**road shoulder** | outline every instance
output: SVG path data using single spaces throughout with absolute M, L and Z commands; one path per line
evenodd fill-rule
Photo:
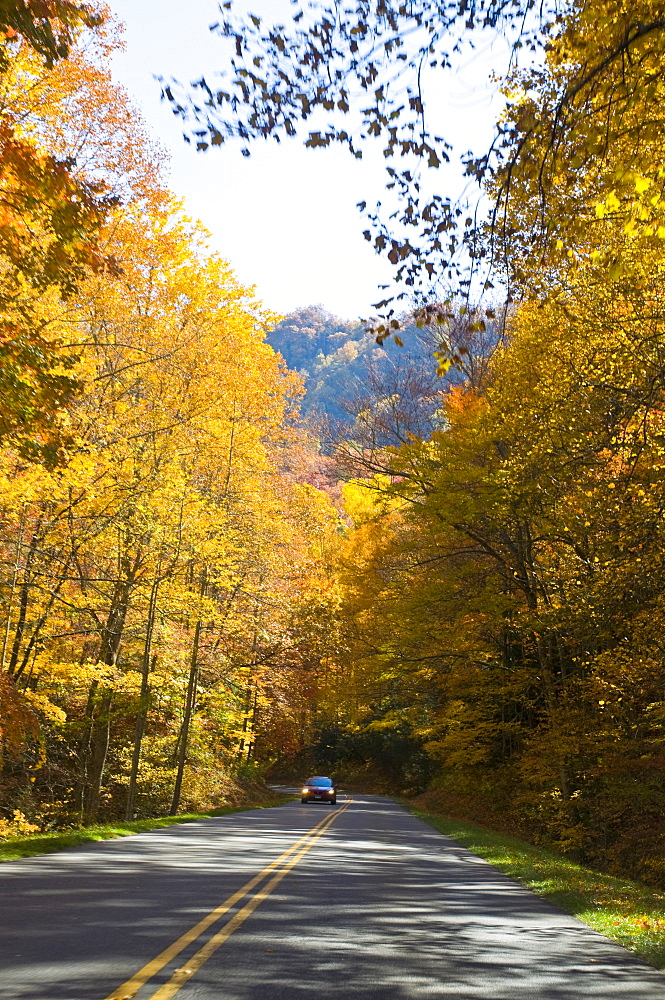
M 576 864 L 567 857 L 478 825 L 422 811 L 406 802 L 402 802 L 410 812 L 462 846 L 476 854 L 513 879 L 602 934 L 625 947 L 659 969 L 665 969 L 665 894 L 632 880 L 603 874 Z

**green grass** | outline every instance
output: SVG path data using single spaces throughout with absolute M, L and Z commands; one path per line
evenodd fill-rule
M 39 833 L 0 840 L 0 862 L 56 852 L 66 848 L 97 841 L 129 836 L 138 833 L 166 827 L 176 824 L 193 822 L 206 818 L 220 816 L 251 809 L 268 808 L 289 801 L 295 797 L 279 795 L 260 803 L 247 804 L 234 807 L 226 806 L 201 813 L 192 813 L 130 821 L 118 821 L 114 823 L 96 825 L 46 833 Z
M 477 825 L 423 812 L 405 803 L 412 813 L 536 893 L 608 937 L 634 952 L 656 967 L 665 969 L 665 894 L 631 880 L 607 875 L 585 868 L 558 854 Z

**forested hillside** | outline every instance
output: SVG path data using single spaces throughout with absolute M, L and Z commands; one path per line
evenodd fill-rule
M 372 379 L 386 378 L 398 368 L 410 366 L 423 370 L 433 367 L 432 356 L 436 342 L 414 326 L 409 328 L 406 348 L 398 348 L 392 340 L 379 345 L 374 334 L 361 322 L 351 323 L 338 319 L 318 306 L 308 306 L 288 315 L 267 336 L 272 347 L 281 354 L 290 368 L 294 369 L 303 377 L 306 391 L 302 401 L 302 413 L 327 417 L 335 421 L 350 421 L 359 398 L 365 394 Z

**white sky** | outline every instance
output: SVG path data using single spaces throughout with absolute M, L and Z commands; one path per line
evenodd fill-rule
M 127 51 L 115 58 L 115 77 L 127 88 L 154 134 L 171 156 L 170 183 L 176 194 L 185 198 L 188 212 L 202 221 L 212 234 L 212 246 L 230 261 L 242 283 L 254 285 L 267 307 L 285 313 L 303 305 L 318 303 L 344 319 L 370 316 L 372 303 L 386 295 L 376 287 L 391 280 L 392 265 L 376 255 L 361 233 L 366 226 L 355 206 L 363 198 L 371 205 L 383 196 L 383 159 L 379 151 L 357 162 L 342 148 L 306 151 L 299 141 L 256 143 L 249 159 L 242 157 L 239 147 L 229 143 L 200 154 L 183 142 L 181 124 L 160 101 L 160 87 L 154 76 L 175 77 L 185 83 L 221 68 L 226 46 L 208 31 L 208 25 L 218 19 L 218 7 L 210 0 L 109 0 L 112 8 L 126 26 Z M 487 46 L 452 77 L 449 94 L 441 96 L 442 133 L 460 154 L 470 148 L 482 151 L 488 146 L 500 102 L 489 80 L 492 64 L 504 69 L 505 49 L 497 52 Z M 277 0 L 251 0 L 249 9 L 268 20 L 283 20 L 289 6 Z M 457 193 L 463 185 L 461 169 L 454 167 L 443 177 L 435 187 L 440 194 Z

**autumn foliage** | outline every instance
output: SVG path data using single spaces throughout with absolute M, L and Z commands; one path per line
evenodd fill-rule
M 2 821 L 46 826 L 117 815 L 145 815 L 218 802 L 232 773 L 271 766 L 285 778 L 311 766 L 377 790 L 435 796 L 450 813 L 517 830 L 590 862 L 665 885 L 665 643 L 665 342 L 662 95 L 663 4 L 647 0 L 633 6 L 592 0 L 564 7 L 545 27 L 544 60 L 506 79 L 507 104 L 491 171 L 475 165 L 498 211 L 473 233 L 473 251 L 494 265 L 508 302 L 474 306 L 454 296 L 408 317 L 433 329 L 439 348 L 429 366 L 422 349 L 410 359 L 418 369 L 390 361 L 355 392 L 357 408 L 321 449 L 297 415 L 302 383 L 264 339 L 277 322 L 208 247 L 206 233 L 163 188 L 156 154 L 122 91 L 110 84 L 106 60 L 116 41 L 102 22 L 63 23 L 67 55 L 7 33 L 0 70 L 1 107 L 8 109 L 0 181 L 7 203 L 0 229 L 1 382 L 8 401 L 0 428 L 0 676 Z M 471 13 L 495 8 L 477 1 Z
M 306 482 L 293 453 L 309 449 L 294 423 L 302 382 L 264 341 L 275 320 L 207 247 L 207 233 L 187 216 L 160 181 L 160 162 L 126 96 L 110 79 L 107 61 L 115 43 L 110 27 L 96 24 L 67 50 L 45 60 L 28 43 L 16 41 L 0 78 L 2 105 L 22 124 L 26 139 L 7 131 L 0 177 L 5 215 L 0 231 L 0 294 L 5 296 L 1 373 L 4 400 L 0 486 L 2 627 L 0 639 L 1 801 L 7 824 L 15 814 L 42 827 L 118 815 L 148 815 L 220 802 L 237 768 L 253 760 L 259 731 L 267 741 L 285 725 L 300 684 L 292 677 L 323 655 L 328 548 L 339 519 L 326 494 Z M 88 225 L 94 213 L 94 242 Z
M 662 828 L 665 720 L 663 476 L 665 456 L 665 383 L 662 196 L 665 150 L 655 102 L 662 89 L 662 3 L 623 4 L 581 3 L 551 27 L 545 64 L 510 78 L 502 163 L 488 187 L 501 210 L 485 231 L 485 244 L 511 288 L 512 301 L 481 380 L 442 394 L 440 431 L 383 453 L 385 474 L 361 477 L 367 454 L 358 452 L 358 490 L 368 499 L 349 508 L 355 525 L 341 563 L 354 667 L 354 707 L 346 706 L 346 726 L 405 735 L 437 765 L 431 793 L 447 811 L 545 840 L 592 863 L 665 885 L 665 841 Z M 403 776 L 402 786 L 424 789 L 431 771 L 422 768 Z M 478 350 L 473 330 L 469 323 L 468 355 Z

